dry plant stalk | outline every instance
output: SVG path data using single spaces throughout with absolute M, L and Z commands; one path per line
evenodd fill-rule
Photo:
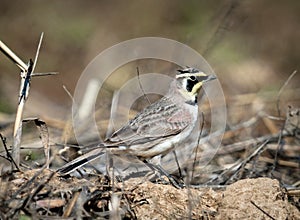
M 14 162 L 15 160 L 14 167 L 18 169 L 20 158 L 19 154 L 20 152 L 20 147 L 19 147 L 21 135 L 21 122 L 22 114 L 25 102 L 26 96 L 28 96 L 29 87 L 30 87 L 28 79 L 30 80 L 30 75 L 32 70 L 32 64 L 29 72 L 29 65 L 27 65 L 14 53 L 1 41 L 0 42 L 0 48 L 3 53 L 18 66 L 21 70 L 20 77 L 21 75 L 21 83 L 19 97 L 18 109 L 17 111 L 15 123 L 13 136 L 14 138 L 14 142 L 12 151 L 12 155 Z M 28 75 L 29 77 L 25 77 Z
M 42 32 L 39 42 L 34 61 L 30 59 L 27 65 L 13 52 L 0 40 L 0 50 L 11 60 L 19 67 L 21 71 L 20 76 L 21 78 L 19 94 L 19 99 L 14 127 L 13 136 L 12 157 L 14 161 L 13 165 L 13 168 L 19 169 L 20 159 L 20 145 L 22 133 L 22 117 L 26 100 L 27 100 L 29 93 L 31 78 L 33 76 L 43 76 L 56 74 L 55 72 L 51 72 L 43 74 L 44 73 L 33 73 L 36 65 L 43 37 L 43 33 Z

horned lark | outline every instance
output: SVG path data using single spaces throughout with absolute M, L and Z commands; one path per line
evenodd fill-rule
M 127 155 L 134 156 L 143 161 L 166 154 L 175 148 L 173 147 L 186 140 L 191 133 L 197 121 L 198 115 L 198 111 L 197 96 L 202 87 L 203 83 L 215 79 L 215 75 L 208 75 L 194 68 L 186 68 L 178 71 L 175 78 L 171 83 L 168 93 L 158 101 L 152 104 L 147 107 L 121 128 L 112 134 L 110 138 L 101 143 L 98 147 L 68 163 L 59 169 L 58 172 L 63 175 L 71 172 L 89 162 L 97 158 L 104 153 L 102 149 L 108 149 L 113 155 Z

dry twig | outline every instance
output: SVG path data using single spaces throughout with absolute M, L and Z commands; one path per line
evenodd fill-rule
M 258 209 L 266 215 L 273 220 L 275 220 L 275 218 L 274 218 L 269 214 L 257 205 L 251 200 L 250 203 L 251 201 L 251 205 L 252 204 Z
M 35 69 L 37 62 L 42 41 L 43 37 L 43 33 L 42 32 L 39 42 L 34 61 L 30 59 L 27 65 L 13 52 L 0 40 L 0 50 L 11 60 L 20 68 L 21 72 L 20 74 L 21 78 L 19 94 L 19 99 L 16 116 L 14 128 L 13 137 L 12 158 L 14 159 L 13 168 L 19 169 L 20 159 L 20 145 L 22 133 L 22 117 L 26 100 L 27 100 L 29 94 L 31 78 L 34 76 L 43 76 L 57 74 L 56 72 L 44 73 L 45 74 L 39 73 L 33 73 Z

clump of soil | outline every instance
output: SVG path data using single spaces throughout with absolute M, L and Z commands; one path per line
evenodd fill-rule
M 191 189 L 187 188 L 181 189 L 177 189 L 170 185 L 166 185 L 156 184 L 150 182 L 146 182 L 136 186 L 133 192 L 135 195 L 135 201 L 145 201 L 142 203 L 132 208 L 135 212 L 138 219 L 188 219 L 186 218 L 198 219 L 201 217 L 208 216 L 212 217 L 216 215 L 217 211 L 218 205 L 222 198 L 220 193 L 208 188 L 206 189 Z M 136 184 L 136 180 L 132 180 L 128 183 L 127 189 L 130 190 Z
M 241 180 L 228 186 L 224 192 L 218 209 L 218 214 L 217 219 L 278 219 L 276 220 L 285 219 L 300 219 L 300 213 L 295 206 L 289 203 L 286 192 L 281 188 L 278 181 L 273 179 L 265 178 L 259 178 L 255 179 L 247 179 Z

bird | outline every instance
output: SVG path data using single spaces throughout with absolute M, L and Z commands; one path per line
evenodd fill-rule
M 216 75 L 209 75 L 193 67 L 186 67 L 177 71 L 175 77 L 170 84 L 168 92 L 162 98 L 146 107 L 132 119 L 119 129 L 114 132 L 111 136 L 88 153 L 82 155 L 59 168 L 57 171 L 60 175 L 66 175 L 74 171 L 84 165 L 100 157 L 103 153 L 103 149 L 109 149 L 110 153 L 114 155 L 128 155 L 133 156 L 146 163 L 151 168 L 158 168 L 148 162 L 153 158 L 162 156 L 173 150 L 175 146 L 186 140 L 192 132 L 198 120 L 198 95 L 204 83 L 216 79 Z M 164 170 L 160 170 L 164 175 L 168 175 Z

